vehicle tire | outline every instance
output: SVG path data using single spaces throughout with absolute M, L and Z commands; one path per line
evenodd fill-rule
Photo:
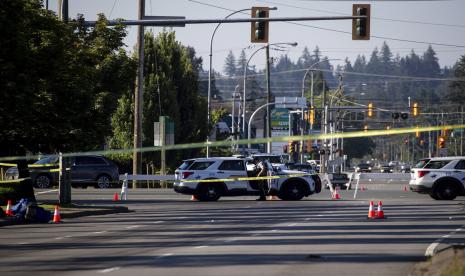
M 35 180 L 35 186 L 38 188 L 43 188 L 41 189 L 49 188 L 51 187 L 52 181 L 51 176 L 46 174 L 41 174 L 37 176 Z
M 112 181 L 111 177 L 105 174 L 102 174 L 97 177 L 95 186 L 96 188 L 105 189 L 111 188 L 111 181 Z
M 458 190 L 456 185 L 454 184 L 456 183 L 445 182 L 441 182 L 436 188 L 434 192 L 434 194 L 438 196 L 439 199 L 444 200 L 452 200 L 456 198 L 458 194 Z
M 221 196 L 222 190 L 219 184 L 217 183 L 206 183 L 200 187 L 198 198 L 201 201 L 217 201 Z
M 430 193 L 432 194 L 429 194 L 431 198 L 435 199 L 436 200 L 440 200 L 439 196 L 435 193 Z
M 305 188 L 303 184 L 303 183 L 296 181 L 293 181 L 286 183 L 282 190 L 282 194 L 283 200 L 290 200 L 294 201 L 301 200 L 304 196 L 305 192 Z

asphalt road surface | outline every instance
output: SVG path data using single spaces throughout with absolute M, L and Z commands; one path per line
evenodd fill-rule
M 274 201 L 255 201 L 255 197 L 231 197 L 208 203 L 191 201 L 189 196 L 177 194 L 170 190 L 140 189 L 129 191 L 129 201 L 112 203 L 113 194 L 119 190 L 73 189 L 73 202 L 80 204 L 110 205 L 115 204 L 127 206 L 135 212 L 100 216 L 84 217 L 65 220 L 60 224 L 14 225 L 0 228 L 0 275 L 204 275 L 408 275 L 416 262 L 424 260 L 427 250 L 439 250 L 449 244 L 465 243 L 465 196 L 452 201 L 435 201 L 428 196 L 404 191 L 404 184 L 387 184 L 365 185 L 366 191 L 359 191 L 355 200 L 353 191 L 341 191 L 342 200 L 331 200 L 328 189 L 298 202 Z M 367 220 L 369 200 L 382 202 L 387 220 Z M 40 191 L 39 200 L 56 199 L 56 191 Z

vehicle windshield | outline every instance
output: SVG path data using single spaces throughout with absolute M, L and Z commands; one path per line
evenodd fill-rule
M 215 163 L 214 161 L 200 161 L 193 163 L 189 168 L 189 170 L 204 170 L 211 166 L 211 165 Z
M 58 162 L 58 157 L 54 156 L 48 156 L 50 157 L 46 157 L 35 162 L 34 164 L 54 164 Z
M 422 159 L 418 161 L 418 163 L 414 165 L 414 168 L 421 168 L 425 167 L 425 165 L 431 160 L 429 159 Z

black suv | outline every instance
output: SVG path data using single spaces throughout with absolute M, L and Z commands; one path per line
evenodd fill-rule
M 84 156 L 77 156 L 71 157 L 71 185 L 74 187 L 79 187 L 86 188 L 89 186 L 93 186 L 97 188 L 110 188 L 119 182 L 119 170 L 117 165 L 110 160 L 102 156 L 88 155 Z M 53 155 L 42 159 L 29 166 L 30 168 L 30 175 L 35 187 L 40 188 L 47 188 L 58 184 L 58 172 L 52 172 L 49 170 L 58 168 L 58 156 Z M 16 167 L 11 167 L 5 172 L 6 179 L 18 179 L 18 171 Z

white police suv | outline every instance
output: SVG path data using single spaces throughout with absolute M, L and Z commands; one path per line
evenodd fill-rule
M 437 200 L 452 200 L 459 196 L 465 196 L 465 157 L 459 156 L 457 157 L 438 157 L 420 161 L 411 171 L 411 179 L 409 183 L 410 190 L 415 192 L 428 194 L 433 198 Z
M 222 196 L 230 196 L 259 195 L 259 180 L 252 179 L 256 176 L 256 171 L 248 169 L 248 164 L 252 163 L 252 158 L 234 157 L 211 157 L 209 158 L 200 158 L 185 160 L 175 172 L 175 179 L 174 190 L 179 193 L 191 195 L 195 195 L 200 201 L 216 201 Z M 321 191 L 321 182 L 318 176 L 299 171 L 282 170 L 267 163 L 268 165 L 270 179 L 266 180 L 268 184 L 267 195 L 275 195 L 284 200 L 301 200 L 302 198 Z

